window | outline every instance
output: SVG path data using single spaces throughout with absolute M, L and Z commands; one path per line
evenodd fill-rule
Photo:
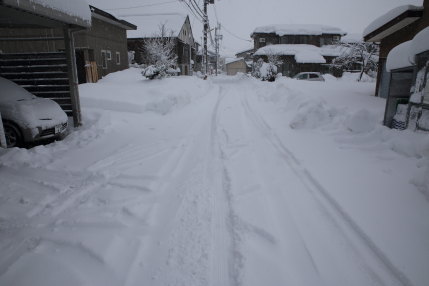
M 104 50 L 102 50 L 101 53 L 101 57 L 102 67 L 103 69 L 107 69 L 107 52 Z
M 266 39 L 264 38 L 259 38 L 259 42 L 261 43 L 265 43 L 266 41 Z
M 340 40 L 340 36 L 333 36 L 333 42 L 339 42 Z
M 120 65 L 121 61 L 120 60 L 120 52 L 116 52 L 116 65 Z
M 107 52 L 106 50 L 107 56 L 107 60 L 111 60 L 112 59 L 112 55 L 110 50 L 108 50 Z
M 309 74 L 309 78 L 311 79 L 315 78 L 319 78 L 320 77 L 316 74 Z

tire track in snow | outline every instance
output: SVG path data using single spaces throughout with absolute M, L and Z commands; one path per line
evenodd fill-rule
M 231 183 L 231 178 L 225 162 L 227 157 L 223 146 L 225 142 L 227 134 L 225 130 L 220 127 L 220 106 L 225 96 L 225 89 L 220 85 L 218 99 L 211 120 L 211 165 L 207 175 L 212 177 L 214 181 L 212 189 L 213 194 L 212 203 L 212 213 L 213 218 L 212 227 L 212 256 L 211 277 L 210 282 L 212 286 L 223 285 L 241 285 L 240 278 L 240 274 L 242 266 L 242 256 L 238 250 L 238 244 L 240 239 L 237 227 L 237 218 L 233 210 Z
M 332 222 L 336 225 L 346 238 L 348 237 L 349 243 L 353 238 L 348 236 L 344 230 L 344 226 L 354 233 L 359 240 L 358 243 L 364 246 L 385 269 L 400 285 L 409 286 L 413 285 L 403 272 L 396 267 L 383 252 L 359 226 L 352 218 L 329 193 L 301 163 L 287 147 L 283 144 L 278 136 L 275 132 L 266 122 L 263 118 L 250 107 L 246 97 L 242 101 L 246 112 L 251 120 L 271 145 L 292 170 L 315 200 L 330 218 Z M 373 278 L 378 277 L 372 270 L 365 266 Z M 340 223 L 336 220 L 341 219 Z

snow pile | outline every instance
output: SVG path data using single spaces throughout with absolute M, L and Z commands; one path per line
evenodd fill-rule
M 352 114 L 344 123 L 348 130 L 349 130 L 354 133 L 363 133 L 372 131 L 375 129 L 377 122 L 376 120 L 377 116 L 373 114 L 371 114 L 368 110 L 364 109 L 362 109 Z
M 359 79 L 360 73 L 358 72 L 344 72 L 340 80 L 345 81 L 358 81 Z M 372 77 L 369 75 L 365 73 L 362 76 L 361 82 L 375 82 L 376 80 L 376 78 Z
M 315 129 L 328 124 L 331 123 L 336 112 L 334 109 L 330 109 L 327 105 L 325 101 L 321 99 L 316 99 L 303 102 L 298 108 L 298 112 L 296 114 L 292 119 L 289 124 L 292 129 Z
M 414 11 L 419 11 L 423 10 L 423 7 L 416 6 L 412 5 L 404 5 L 395 8 L 391 10 L 382 16 L 376 19 L 367 26 L 364 30 L 363 35 L 366 36 L 373 32 L 405 12 L 409 10 Z
M 273 33 L 279 36 L 290 35 L 320 35 L 324 34 L 343 35 L 347 34 L 339 28 L 324 25 L 320 25 L 292 24 L 278 24 L 276 25 L 270 25 L 258 27 L 253 31 L 252 35 L 258 33 Z
M 389 72 L 395 69 L 397 69 L 409 67 L 414 65 L 414 56 L 411 56 L 410 51 L 412 41 L 408 41 L 403 43 L 402 43 L 395 47 L 389 52 L 386 63 L 386 70 Z

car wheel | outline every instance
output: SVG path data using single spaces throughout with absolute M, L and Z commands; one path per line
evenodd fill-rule
M 13 125 L 9 123 L 5 122 L 4 124 L 3 122 L 5 135 L 6 138 L 7 148 L 18 147 L 22 145 L 22 138 L 21 134 L 18 129 L 18 128 Z

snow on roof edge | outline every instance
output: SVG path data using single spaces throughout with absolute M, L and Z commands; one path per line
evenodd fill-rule
M 386 64 L 386 70 L 389 72 L 397 69 L 409 67 L 414 65 L 414 58 L 411 53 L 411 50 L 412 40 L 411 40 L 400 44 L 393 48 L 389 53 L 387 57 Z
M 368 25 L 364 30 L 363 35 L 364 37 L 370 34 L 397 17 L 405 12 L 410 10 L 413 11 L 418 11 L 423 10 L 422 6 L 407 5 L 403 5 L 397 7 L 390 10 L 385 14 L 377 18 Z
M 415 35 L 415 36 L 412 40 L 411 47 L 410 45 L 410 50 L 411 54 L 413 57 L 423 52 L 428 51 L 429 51 L 429 27 L 427 27 L 421 31 Z
M 347 33 L 339 28 L 331 26 L 324 25 L 306 24 L 272 24 L 274 25 L 269 25 L 257 27 L 255 29 L 252 33 L 251 36 L 256 33 L 272 33 L 276 34 L 280 36 L 289 35 L 311 35 L 334 34 L 339 34 L 343 36 L 347 34 Z

